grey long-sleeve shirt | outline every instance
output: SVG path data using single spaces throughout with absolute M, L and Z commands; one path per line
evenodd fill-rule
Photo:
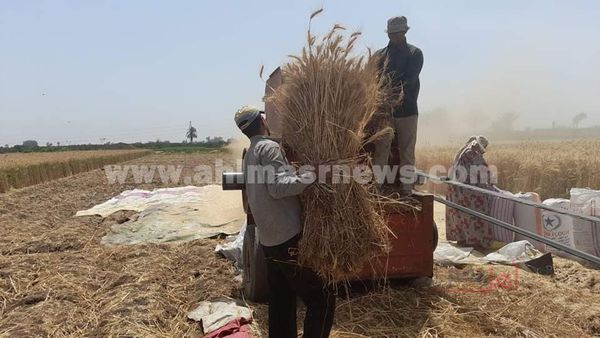
M 295 174 L 279 144 L 265 136 L 254 136 L 244 159 L 244 170 L 246 190 L 250 208 L 256 222 L 259 240 L 262 245 L 269 246 L 274 246 L 284 243 L 302 231 L 302 222 L 301 218 L 302 208 L 298 197 L 310 183 L 311 176 Z

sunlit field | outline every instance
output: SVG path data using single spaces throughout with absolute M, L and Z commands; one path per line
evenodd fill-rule
M 107 164 L 116 163 L 140 157 L 149 153 L 149 151 L 131 150 L 100 150 L 96 151 L 73 151 L 40 153 L 36 152 L 30 153 L 18 153 L 0 154 L 0 192 L 4 192 L 12 188 L 19 188 L 41 183 L 58 178 L 65 177 L 75 174 L 99 168 Z
M 543 199 L 548 198 L 568 197 L 570 189 L 574 187 L 600 189 L 600 139 L 590 140 L 546 142 L 528 142 L 499 144 L 491 143 L 485 155 L 487 162 L 497 167 L 498 173 L 498 186 L 502 189 L 514 192 L 537 192 Z M 422 146 L 417 149 L 417 168 L 427 171 L 434 165 L 450 166 L 460 146 Z

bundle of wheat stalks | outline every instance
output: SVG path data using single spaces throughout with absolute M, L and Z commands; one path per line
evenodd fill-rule
M 353 168 L 366 162 L 361 154 L 367 124 L 376 111 L 382 96 L 382 85 L 378 79 L 376 62 L 370 58 L 352 55 L 352 50 L 360 33 L 356 32 L 344 38 L 342 25 L 335 25 L 333 29 L 320 39 L 308 32 L 308 42 L 300 56 L 291 56 L 291 61 L 283 67 L 283 83 L 270 98 L 282 114 L 282 140 L 285 146 L 298 156 L 296 160 L 301 164 L 317 166 L 321 164 L 342 164 Z M 347 279 L 361 270 L 370 259 L 386 253 L 388 249 L 388 229 L 375 195 L 370 192 L 371 187 L 346 179 L 344 183 L 334 184 L 330 182 L 311 185 L 302 196 L 304 211 L 304 233 L 299 248 L 298 259 L 300 264 L 312 268 L 327 281 L 334 282 Z M 312 14 L 311 19 L 319 12 Z

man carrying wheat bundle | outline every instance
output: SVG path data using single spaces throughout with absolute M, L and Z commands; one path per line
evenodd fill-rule
M 269 337 L 280 338 L 297 338 L 296 313 L 296 298 L 300 297 L 307 308 L 304 324 L 304 338 L 321 338 L 328 337 L 333 323 L 335 304 L 335 294 L 331 285 L 327 285 L 313 270 L 298 265 L 296 255 L 302 234 L 302 208 L 298 196 L 316 180 L 312 173 L 298 174 L 290 170 L 290 165 L 280 145 L 268 137 L 270 132 L 266 121 L 258 109 L 250 106 L 244 106 L 235 114 L 235 121 L 240 130 L 252 141 L 244 159 L 244 170 L 248 201 L 257 225 L 258 235 L 267 263 L 267 278 L 269 286 Z
M 393 117 L 393 123 L 397 139 L 397 148 L 401 173 L 403 181 L 402 190 L 403 194 L 410 194 L 414 180 L 415 150 L 417 136 L 418 114 L 417 101 L 420 89 L 419 75 L 423 66 L 423 54 L 419 48 L 407 43 L 406 37 L 409 27 L 405 16 L 389 18 L 387 25 L 387 32 L 389 39 L 388 46 L 376 52 L 375 57 L 379 58 L 379 67 L 382 75 L 386 77 L 390 92 L 387 102 Z M 388 164 L 391 146 L 392 137 L 378 139 L 375 145 L 376 149 L 373 158 L 373 164 L 383 166 Z

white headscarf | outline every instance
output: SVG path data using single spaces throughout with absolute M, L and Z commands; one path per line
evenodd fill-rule
M 481 135 L 477 135 L 475 139 L 476 142 L 479 146 L 483 152 L 485 152 L 489 144 L 489 143 L 488 139 L 485 136 Z
M 477 136 L 474 135 L 470 137 L 464 146 L 460 148 L 460 149 L 456 154 L 454 161 L 455 164 L 457 162 L 459 157 L 464 150 L 474 141 L 476 141 L 477 137 Z

